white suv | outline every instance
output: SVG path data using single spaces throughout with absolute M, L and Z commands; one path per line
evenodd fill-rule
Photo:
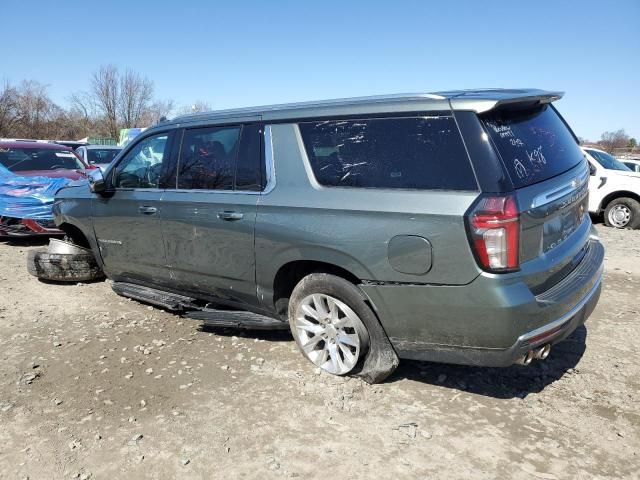
M 606 225 L 617 228 L 640 228 L 640 173 L 635 172 L 611 155 L 603 151 L 589 147 L 583 148 L 590 165 L 589 200 L 589 211 L 596 214 L 604 213 L 604 220 Z

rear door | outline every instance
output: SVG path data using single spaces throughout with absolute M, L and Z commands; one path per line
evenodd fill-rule
M 173 132 L 163 132 L 141 138 L 132 145 L 119 163 L 110 173 L 109 183 L 113 191 L 111 195 L 95 196 L 92 201 L 92 214 L 95 233 L 106 270 L 115 277 L 123 279 L 127 278 L 162 283 L 168 278 L 169 274 L 166 263 L 160 220 L 161 207 L 160 202 L 165 186 L 166 167 L 170 159 L 173 137 Z
M 167 190 L 163 198 L 163 233 L 168 264 L 176 288 L 241 303 L 254 303 L 256 299 L 254 237 L 257 206 L 261 185 L 261 128 L 259 123 L 254 123 L 188 128 L 183 131 L 177 169 L 176 190 Z
M 531 286 L 542 289 L 569 271 L 577 262 L 577 258 L 589 238 L 590 222 L 588 215 L 588 196 L 589 168 L 585 157 L 564 121 L 550 105 L 494 111 L 482 117 L 487 134 L 501 158 L 514 186 L 517 200 L 521 213 L 520 263 L 525 273 L 527 262 L 545 263 L 546 268 L 531 278 Z

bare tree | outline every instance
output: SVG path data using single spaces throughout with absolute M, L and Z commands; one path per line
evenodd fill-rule
M 100 129 L 104 135 L 109 135 L 103 127 L 103 122 L 99 121 L 91 96 L 86 92 L 79 92 L 69 96 L 69 107 L 68 111 L 69 119 L 74 125 L 79 132 L 78 138 L 82 138 L 89 135 L 93 130 Z
M 47 138 L 55 128 L 53 124 L 58 117 L 62 115 L 62 109 L 53 102 L 50 98 L 47 91 L 47 86 L 32 80 L 24 80 L 17 89 L 16 105 L 17 119 L 13 129 L 17 136 L 40 138 Z
M 604 150 L 612 154 L 614 150 L 618 148 L 622 148 L 626 147 L 629 142 L 630 138 L 626 133 L 624 129 L 621 129 L 614 132 L 605 132 L 601 135 L 601 139 L 598 143 Z
M 100 66 L 98 71 L 94 72 L 91 79 L 91 90 L 90 92 L 93 104 L 104 118 L 109 134 L 112 138 L 119 138 L 119 132 L 118 109 L 120 102 L 120 85 L 117 67 L 113 65 Z
M 111 138 L 118 139 L 121 128 L 129 128 L 149 125 L 149 118 L 153 117 L 161 105 L 153 102 L 154 83 L 148 78 L 132 70 L 126 70 L 122 75 L 114 65 L 106 65 L 101 67 L 91 76 L 91 87 L 89 92 L 81 92 L 74 94 L 71 98 L 71 102 L 76 114 L 85 118 L 85 125 L 103 123 L 106 131 Z
M 164 118 L 168 117 L 174 109 L 174 104 L 172 100 L 157 100 L 150 105 L 143 114 L 140 121 L 139 125 L 152 125 L 156 124 Z
M 80 138 L 87 136 L 108 136 L 118 140 L 121 128 L 141 127 L 155 124 L 173 110 L 173 102 L 168 100 L 153 100 L 153 82 L 148 78 L 130 70 L 121 75 L 116 67 L 112 65 L 101 66 L 91 77 L 89 90 L 85 92 L 77 92 L 68 98 L 69 107 L 65 109 L 58 106 L 48 95 L 47 86 L 36 81 L 26 80 L 16 86 L 7 81 L 0 82 L 0 137 L 35 138 L 43 139 Z
M 151 103 L 153 95 L 153 82 L 149 79 L 131 70 L 126 70 L 120 79 L 118 105 L 120 118 L 123 128 L 130 128 L 140 126 L 140 122 Z
M 197 100 L 191 104 L 187 106 L 183 106 L 177 110 L 178 115 L 183 115 L 195 113 L 204 112 L 212 110 L 212 107 L 210 103 L 204 100 Z
M 17 120 L 17 90 L 12 86 L 8 80 L 5 80 L 0 88 L 0 137 L 5 136 L 9 136 L 12 128 Z

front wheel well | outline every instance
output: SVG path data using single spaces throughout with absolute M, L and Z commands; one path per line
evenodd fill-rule
M 64 232 L 66 236 L 70 238 L 73 243 L 79 246 L 86 248 L 91 248 L 90 244 L 86 237 L 81 230 L 77 227 L 71 224 L 67 223 L 62 223 L 58 228 Z
M 618 198 L 631 198 L 639 202 L 640 202 L 640 195 L 634 192 L 621 190 L 623 191 L 616 191 L 611 193 L 604 197 L 600 205 L 599 212 L 604 212 L 610 202 Z
M 278 314 L 286 316 L 290 297 L 296 285 L 306 276 L 312 273 L 325 273 L 335 275 L 344 279 L 356 285 L 361 282 L 354 274 L 343 268 L 333 264 L 318 261 L 300 260 L 290 262 L 282 266 L 275 275 L 273 286 L 273 298 L 274 306 Z

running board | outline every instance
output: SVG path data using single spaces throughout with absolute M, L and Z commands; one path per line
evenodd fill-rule
M 251 330 L 284 330 L 289 329 L 289 323 L 269 317 L 246 311 L 226 310 L 220 310 L 205 308 L 198 311 L 192 311 L 186 312 L 183 316 L 187 318 L 203 321 L 203 326 L 216 327 L 220 327 L 239 328 Z
M 194 303 L 195 299 L 193 298 L 156 289 L 139 285 L 123 282 L 112 282 L 112 290 L 119 295 L 158 306 L 174 311 L 181 311 L 185 309 L 190 309 L 197 308 Z

